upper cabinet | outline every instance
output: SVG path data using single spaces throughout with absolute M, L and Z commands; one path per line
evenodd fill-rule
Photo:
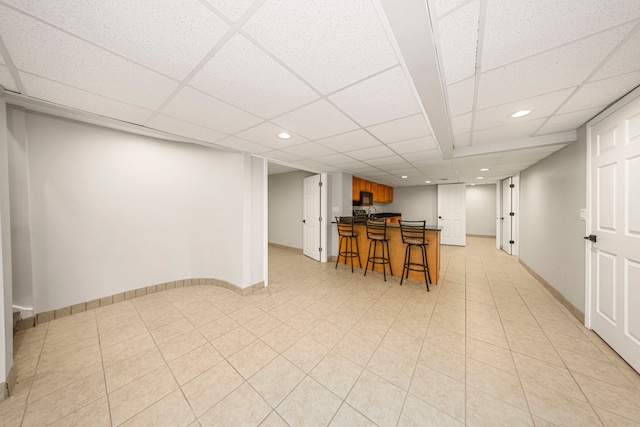
M 360 200 L 360 191 L 364 191 L 373 193 L 373 202 L 382 203 L 389 203 L 393 202 L 393 188 L 385 185 L 369 181 L 355 177 L 352 177 L 352 200 Z

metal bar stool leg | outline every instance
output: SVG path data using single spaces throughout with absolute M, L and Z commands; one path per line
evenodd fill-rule
M 356 247 L 358 263 L 359 263 L 359 268 L 363 268 L 361 266 L 360 254 L 359 249 L 358 240 L 359 239 L 355 238 L 354 239 L 356 243 Z
M 426 246 L 422 245 L 421 248 L 422 249 L 423 267 L 424 274 L 427 291 L 429 291 L 429 284 L 430 280 L 429 275 L 428 260 L 427 262 Z
M 337 270 L 337 268 L 339 261 L 340 257 L 342 256 L 342 252 L 341 250 L 342 246 L 343 238 L 342 236 L 339 236 L 339 254 L 337 258 L 335 267 Z

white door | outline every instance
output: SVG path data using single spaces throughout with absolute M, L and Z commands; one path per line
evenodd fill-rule
M 443 227 L 441 233 L 441 244 L 461 246 L 466 246 L 466 184 L 450 184 L 448 185 L 438 185 L 438 225 Z
M 589 128 L 589 171 L 590 201 L 588 233 L 595 236 L 595 242 L 587 240 L 588 249 L 587 268 L 589 311 L 587 324 L 599 335 L 636 370 L 640 372 L 640 97 Z
M 321 179 L 320 175 L 314 175 L 304 179 L 303 220 L 303 253 L 307 256 L 315 260 L 320 261 L 321 253 L 320 247 L 321 219 Z
M 502 181 L 502 211 L 501 215 L 502 231 L 502 248 L 506 253 L 511 254 L 512 252 L 512 244 L 510 243 L 512 240 L 512 223 L 510 214 L 512 211 L 512 197 L 511 177 Z

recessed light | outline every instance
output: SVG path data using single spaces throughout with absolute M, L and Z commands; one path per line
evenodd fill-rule
M 432 183 L 430 182 L 432 181 L 429 180 L 425 181 L 425 183 Z
M 286 132 L 282 132 L 278 134 L 278 137 L 281 139 L 290 139 L 291 137 L 292 136 L 288 133 Z
M 485 172 L 483 171 L 488 171 L 491 169 L 487 168 L 483 168 L 479 170 Z
M 476 178 L 479 180 L 481 180 L 485 178 L 481 176 L 480 176 Z
M 403 179 L 407 179 L 409 177 L 405 175 L 404 175 L 400 177 Z
M 474 183 L 469 184 L 472 186 L 473 186 L 477 185 Z
M 516 112 L 511 115 L 511 117 L 516 118 L 522 117 L 527 115 L 531 113 L 531 110 L 521 110 L 517 112 Z

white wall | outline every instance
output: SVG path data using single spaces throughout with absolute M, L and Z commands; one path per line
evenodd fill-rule
M 241 154 L 223 152 L 195 145 L 167 142 L 30 112 L 26 115 L 29 161 L 34 306 L 37 313 L 145 286 L 192 277 L 218 278 L 242 287 L 247 286 L 248 277 L 243 277 L 243 206 L 247 171 Z
M 496 188 L 495 184 L 487 184 L 485 185 L 468 185 L 466 188 L 466 233 L 470 234 L 492 236 L 496 236 Z
M 303 230 L 302 226 L 303 214 L 303 182 L 304 178 L 314 175 L 313 173 L 304 171 L 297 171 L 286 173 L 269 175 L 268 180 L 268 242 L 295 248 L 303 249 Z
M 585 223 L 579 217 L 580 209 L 586 208 L 586 142 L 585 127 L 578 129 L 578 141 L 549 156 L 520 174 L 520 242 L 519 255 L 522 260 L 555 288 L 573 305 L 584 310 L 585 286 L 585 258 L 584 241 Z
M 394 187 L 393 202 L 385 206 L 384 212 L 394 212 L 401 213 L 404 220 L 426 220 L 428 225 L 437 225 L 437 186 L 433 185 L 424 185 L 426 186 L 403 187 Z

